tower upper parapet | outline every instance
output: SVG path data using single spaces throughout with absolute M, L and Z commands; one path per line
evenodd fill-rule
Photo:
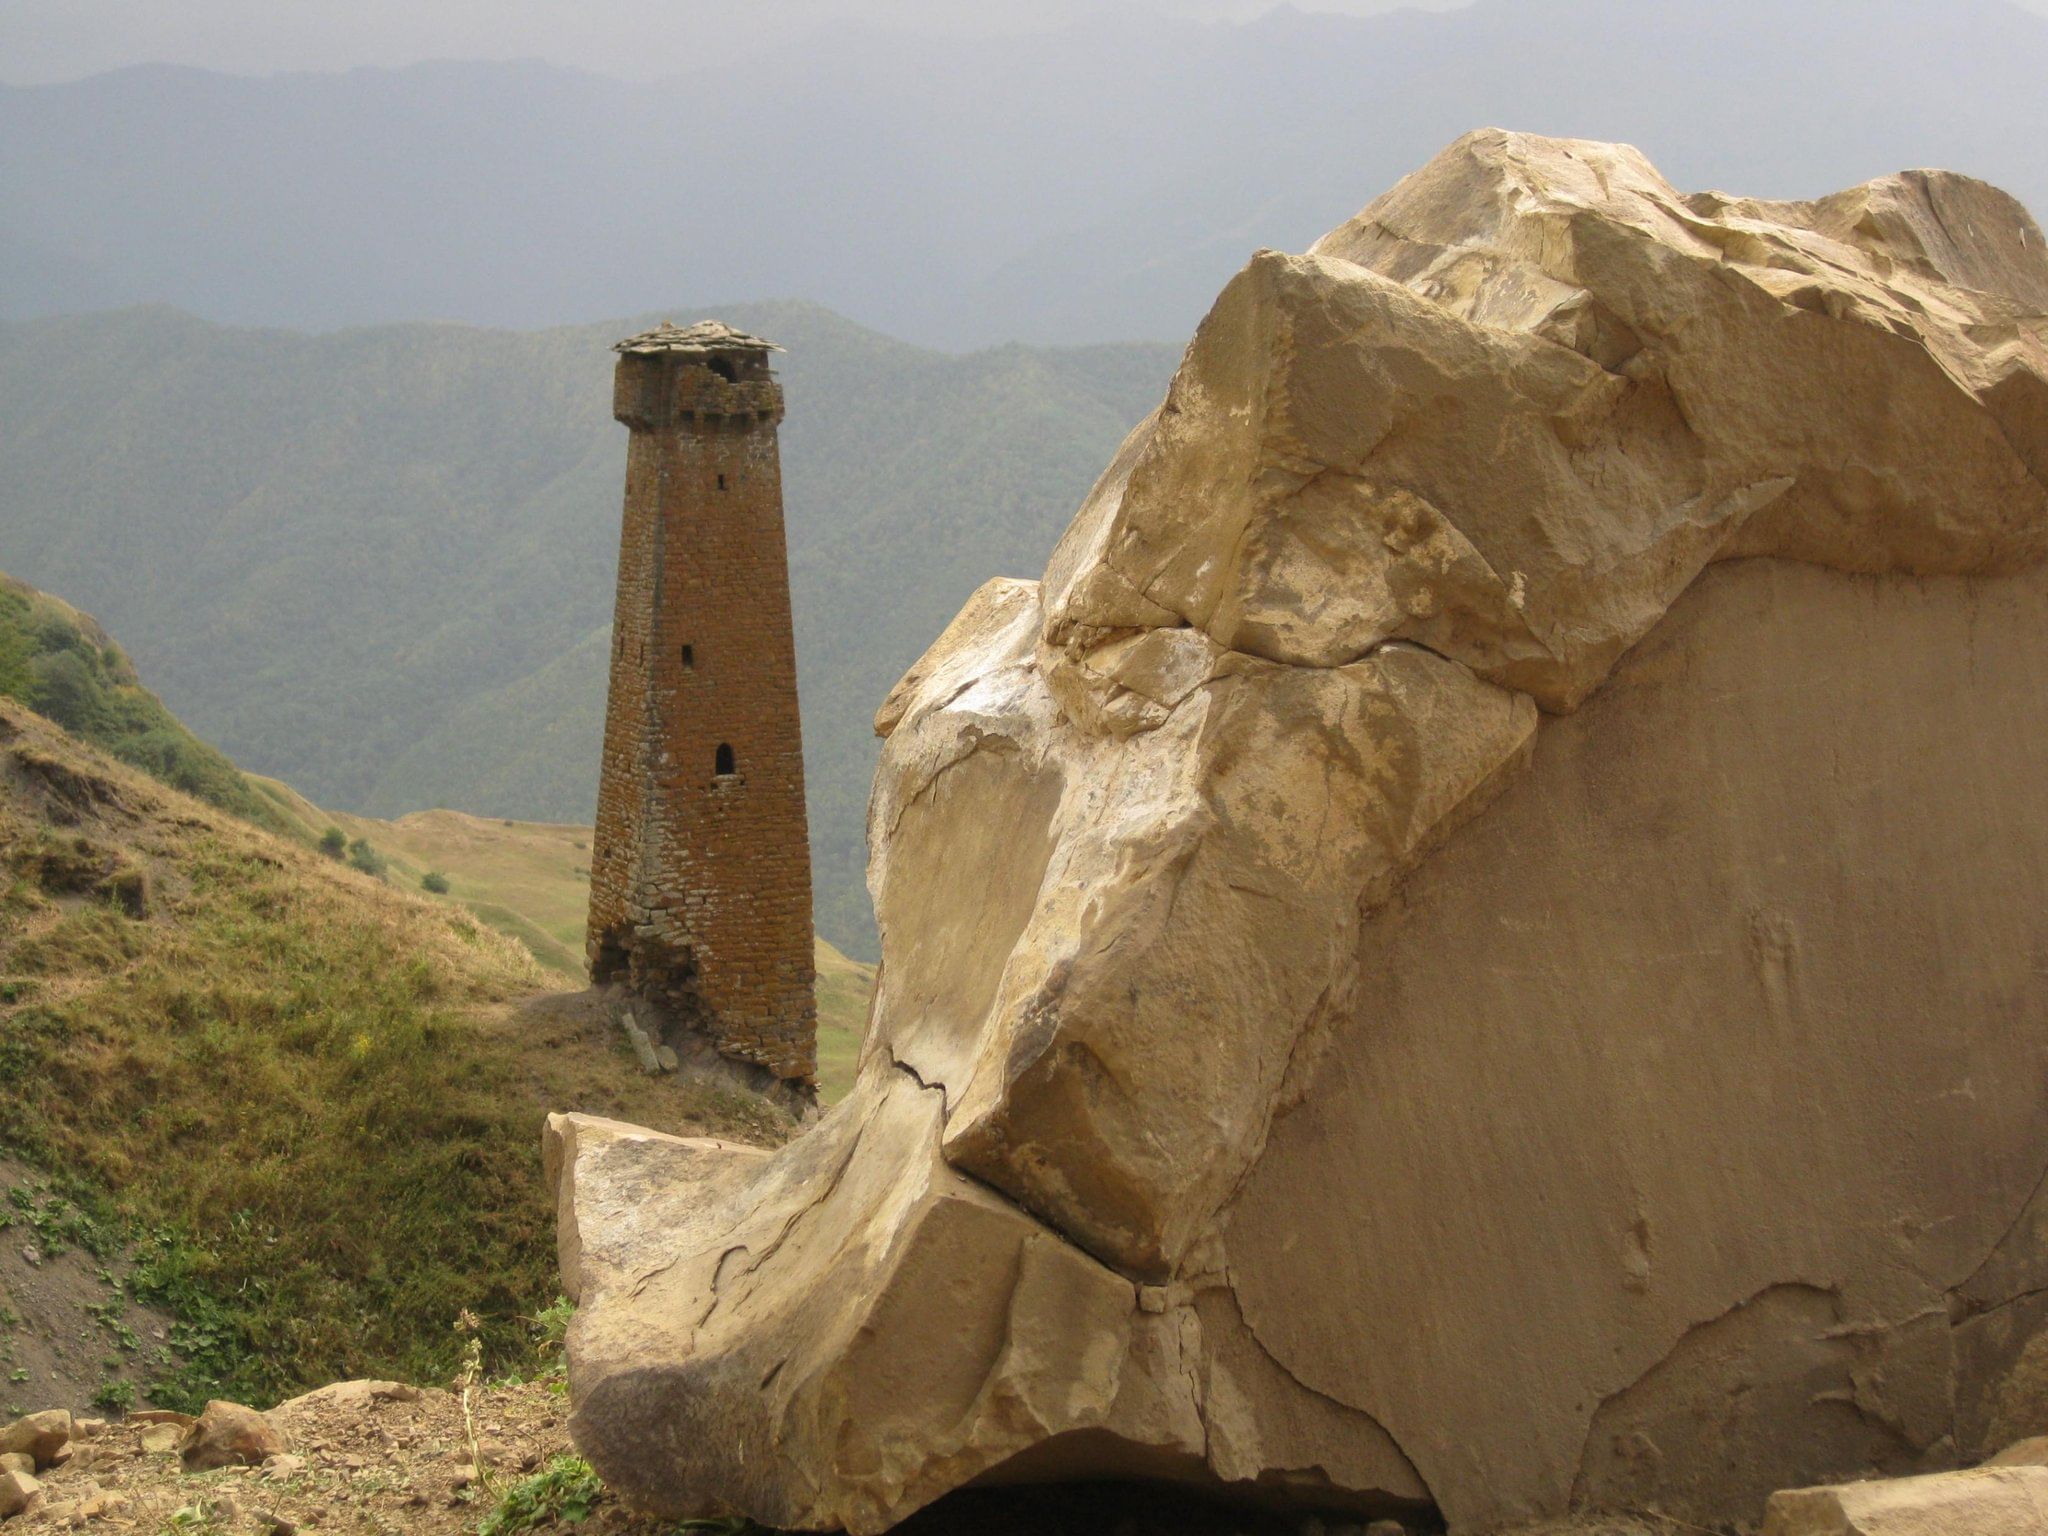
M 703 424 L 744 427 L 779 423 L 783 412 L 782 392 L 769 366 L 769 354 L 784 350 L 773 343 L 712 319 L 682 327 L 669 322 L 616 343 L 614 416 L 632 428 L 644 430 Z
M 784 351 L 779 345 L 736 329 L 718 320 L 704 320 L 685 327 L 666 321 L 656 327 L 616 343 L 613 350 L 620 353 L 648 354 L 657 353 L 711 354 L 732 351 L 762 354 Z

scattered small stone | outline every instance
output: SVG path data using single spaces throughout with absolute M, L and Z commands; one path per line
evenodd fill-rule
M 100 1495 L 103 1491 L 98 1481 L 88 1480 L 66 1489 L 67 1497 L 74 1502 L 82 1504 Z
M 23 1259 L 32 1267 L 40 1267 L 44 1258 L 39 1250 L 34 1244 L 26 1244 L 20 1250 Z
M 473 1464 L 465 1463 L 455 1468 L 450 1485 L 455 1489 L 466 1488 L 476 1481 L 477 1469 Z
M 303 1472 L 306 1464 L 303 1456 L 280 1452 L 267 1457 L 262 1465 L 261 1474 L 267 1481 L 278 1482 L 287 1481 Z
M 642 1069 L 651 1075 L 660 1073 L 663 1069 L 652 1041 L 646 1031 L 642 1029 L 628 1009 L 621 1014 L 620 1025 Z
M 10 1518 L 25 1511 L 40 1495 L 42 1485 L 32 1474 L 16 1470 L 0 1472 L 0 1519 Z
M 118 1491 L 105 1491 L 80 1501 L 79 1515 L 87 1521 L 117 1514 L 128 1507 L 131 1501 L 128 1496 Z
M 298 1528 L 296 1523 L 267 1509 L 257 1508 L 252 1511 L 252 1517 L 259 1529 L 271 1536 L 296 1536 Z
M 93 1438 L 103 1433 L 108 1428 L 108 1421 L 98 1418 L 79 1418 L 74 1421 L 74 1432 L 77 1437 L 86 1439 Z
M 0 1473 L 13 1472 L 33 1473 L 35 1469 L 34 1457 L 22 1452 L 0 1453 Z
M 420 1401 L 421 1389 L 409 1384 L 375 1379 L 359 1379 L 327 1385 L 280 1404 L 269 1415 L 278 1423 L 290 1427 L 299 1419 L 337 1410 L 357 1413 L 377 1408 L 389 1403 L 411 1403 Z
M 178 1449 L 187 1471 L 202 1471 L 236 1464 L 255 1465 L 286 1449 L 282 1437 L 263 1414 L 245 1406 L 221 1400 L 209 1401 L 198 1421 L 187 1429 Z
M 141 1449 L 146 1453 L 156 1454 L 173 1452 L 178 1450 L 189 1427 L 166 1423 L 144 1424 L 139 1437 Z
M 198 1421 L 194 1416 L 170 1410 L 143 1409 L 130 1412 L 126 1417 L 126 1422 L 132 1425 L 165 1424 L 174 1424 L 180 1427 L 188 1427 Z
M 68 1410 L 54 1409 L 30 1414 L 15 1420 L 0 1431 L 0 1452 L 24 1453 L 31 1456 L 38 1467 L 46 1467 L 61 1460 L 60 1454 L 69 1444 L 73 1431 L 72 1417 Z

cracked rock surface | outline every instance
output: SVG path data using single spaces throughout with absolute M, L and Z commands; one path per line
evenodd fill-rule
M 2043 1426 L 2011 1423 L 2048 1297 L 2048 264 L 2039 230 L 2012 199 L 1967 177 L 1916 171 L 1797 205 L 1674 192 L 1633 149 L 1486 131 L 1465 138 L 1302 256 L 1259 253 L 1218 297 L 1159 409 L 1122 447 L 1038 581 L 989 582 L 884 702 L 869 847 L 885 957 L 857 1089 L 816 1127 L 774 1154 L 563 1116 L 548 1131 L 571 1295 L 572 1433 L 607 1480 L 659 1512 L 874 1533 L 975 1479 L 1162 1478 L 1371 1514 L 1439 1511 L 1456 1532 L 1581 1510 L 1659 1507 L 1695 1522 L 1753 1519 L 1772 1488 L 1951 1466 Z

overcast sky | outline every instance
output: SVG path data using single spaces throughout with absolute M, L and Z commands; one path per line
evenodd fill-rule
M 1141 8 L 1194 19 L 1240 19 L 1270 9 L 1270 0 L 955 0 L 0 0 L 0 78 L 15 84 L 64 80 L 140 62 L 176 62 L 242 73 L 404 64 L 432 58 L 489 59 L 532 57 L 630 78 L 652 77 L 788 40 L 847 18 L 935 31 L 1009 31 L 1055 27 L 1086 13 Z M 1396 8 L 1404 0 L 1306 0 L 1303 9 L 1368 13 Z M 1420 9 L 1451 9 L 1466 0 L 1405 0 Z
M 1275 0 L 0 0 L 0 81 L 21 84 L 68 80 L 137 63 L 170 62 L 245 74 L 410 64 L 423 60 L 536 58 L 625 78 L 651 78 L 761 50 L 848 20 L 934 32 L 1011 32 L 1057 28 L 1093 13 L 1145 10 L 1191 20 L 1244 20 L 1270 9 Z M 1366 14 L 1402 9 L 1456 9 L 1472 0 L 1293 0 L 1303 10 Z M 1730 0 L 1756 6 L 1761 26 L 1794 0 Z M 2026 9 L 2048 15 L 2048 0 L 2011 0 Z

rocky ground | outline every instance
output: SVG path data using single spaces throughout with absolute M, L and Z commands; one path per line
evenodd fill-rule
M 665 1522 L 636 1515 L 594 1476 L 569 1443 L 562 1378 L 448 1390 L 366 1380 L 334 1384 L 262 1412 L 216 1402 L 200 1418 L 142 1409 L 114 1422 L 50 1409 L 0 1425 L 0 1519 L 8 1536 L 60 1531 L 145 1532 L 153 1536 L 295 1536 L 299 1531 L 391 1536 L 503 1536 L 577 1529 L 581 1536 L 774 1536 L 743 1521 Z M 953 1494 L 897 1527 L 899 1536 L 1421 1536 L 1395 1521 L 1361 1522 L 1222 1507 L 1158 1485 L 1074 1484 L 1037 1489 L 989 1488 Z M 1763 1527 L 1766 1536 L 1904 1536 L 1907 1532 L 2033 1533 L 2043 1526 L 2012 1522 L 2012 1513 L 2048 1496 L 2048 1439 L 2023 1443 L 1978 1471 L 1779 1495 Z M 1738 1527 L 1707 1528 L 1646 1511 L 1638 1515 L 1526 1526 L 1516 1536 L 1719 1536 Z
M 547 1483 L 562 1505 L 536 1507 L 537 1524 L 555 1524 L 573 1516 L 592 1533 L 639 1528 L 613 1501 L 573 1472 L 548 1475 L 551 1461 L 570 1454 L 558 1381 L 478 1388 L 467 1421 L 459 1392 L 357 1381 L 331 1386 L 282 1405 L 267 1415 L 282 1445 L 259 1462 L 192 1471 L 179 1451 L 191 1432 L 180 1415 L 139 1414 L 118 1423 L 79 1418 L 66 1458 L 33 1474 L 41 1487 L 25 1510 L 7 1521 L 8 1536 L 71 1528 L 284 1536 L 293 1531 L 447 1533 L 476 1531 L 514 1489 Z
M 370 1381 L 338 1383 L 245 1419 L 232 1414 L 220 1424 L 144 1410 L 116 1422 L 46 1411 L 0 1430 L 0 1444 L 28 1446 L 33 1422 L 64 1427 L 0 1462 L 0 1514 L 7 1536 L 77 1530 L 169 1536 L 291 1536 L 300 1531 L 392 1536 L 504 1536 L 574 1527 L 584 1536 L 770 1536 L 743 1522 L 659 1522 L 635 1515 L 592 1476 L 570 1446 L 561 1379 L 476 1387 L 466 1409 L 461 1391 Z M 1352 1523 L 1220 1509 L 1156 1487 L 1072 1486 L 1041 1490 L 985 1490 L 954 1496 L 898 1527 L 909 1536 L 1409 1536 L 1394 1522 Z M 1547 1529 L 1527 1536 L 1669 1536 L 1685 1528 L 1652 1519 Z M 206 1469 L 206 1460 L 226 1457 L 231 1464 Z M 24 1481 L 22 1456 L 37 1463 Z

